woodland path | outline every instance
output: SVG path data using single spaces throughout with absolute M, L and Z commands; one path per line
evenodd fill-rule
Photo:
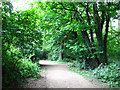
M 101 88 L 101 84 L 100 86 L 101 83 L 96 84 L 96 82 L 93 83 L 87 80 L 80 75 L 71 71 L 67 68 L 67 64 L 58 64 L 48 61 L 42 60 L 41 59 L 40 64 L 46 67 L 47 68 L 46 72 L 42 75 L 43 77 L 43 78 L 36 80 L 28 80 L 28 83 L 25 85 L 24 83 L 25 87 L 30 88 Z

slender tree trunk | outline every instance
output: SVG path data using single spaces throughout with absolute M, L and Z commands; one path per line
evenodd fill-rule
M 107 44 L 107 39 L 109 26 L 110 19 L 109 15 L 107 16 L 106 17 L 106 29 L 105 30 L 106 32 L 104 36 L 104 53 L 103 53 L 105 58 L 105 62 L 107 65 L 107 46 L 106 42 Z
M 89 13 L 88 14 L 89 10 L 89 6 L 88 8 L 89 4 L 88 2 L 87 5 L 86 11 L 88 24 L 91 25 Z M 90 27 L 90 33 L 91 41 L 94 42 L 93 33 L 92 29 Z
M 63 53 L 59 52 L 59 59 L 57 60 L 62 60 L 62 54 Z
M 99 56 L 100 63 L 106 64 L 105 63 L 105 58 L 103 54 L 104 53 L 104 42 L 102 36 L 102 26 L 100 25 L 104 25 L 100 23 L 100 19 L 97 9 L 97 4 L 95 1 L 93 4 L 94 18 L 94 19 L 96 26 L 95 31 L 98 45 L 98 48 L 100 52 L 102 51 L 103 53 L 100 53 Z
M 90 40 L 87 32 L 85 31 L 81 31 L 83 39 L 84 44 L 90 49 L 88 50 L 89 53 L 93 53 L 93 52 L 90 48 L 93 47 L 91 45 L 91 41 Z M 94 59 L 93 57 L 94 62 L 94 66 L 97 67 L 99 64 L 99 60 L 96 55 Z M 85 67 L 86 69 L 88 65 L 91 66 L 92 66 L 93 63 L 89 63 L 92 61 L 87 59 L 86 58 Z M 80 19 L 80 21 L 81 21 L 81 20 Z M 93 36 L 92 35 L 92 37 L 93 37 Z
M 81 31 L 82 35 L 84 39 L 83 41 L 86 46 L 89 47 L 90 47 L 90 40 L 87 32 L 85 31 Z
M 65 41 L 63 39 L 61 42 L 60 46 L 61 45 L 61 46 L 60 47 L 59 53 L 59 57 L 58 60 L 63 60 L 63 56 L 62 58 L 63 54 L 61 51 L 63 47 L 63 45 L 62 45 L 61 44 Z

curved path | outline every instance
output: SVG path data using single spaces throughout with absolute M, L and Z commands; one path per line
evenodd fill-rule
M 28 81 L 29 86 L 28 84 L 27 87 L 28 89 L 28 87 L 31 88 L 101 88 L 101 85 L 100 87 L 97 83 L 97 85 L 94 83 L 92 83 L 87 80 L 80 75 L 71 71 L 69 71 L 68 67 L 67 69 L 67 64 L 56 64 L 52 62 L 42 60 L 41 59 L 40 64 L 46 67 L 47 69 L 42 79 L 35 80 L 31 82 Z

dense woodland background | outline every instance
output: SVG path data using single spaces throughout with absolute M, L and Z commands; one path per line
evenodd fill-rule
M 30 77 L 40 78 L 39 71 L 41 67 L 38 63 L 39 60 L 44 59 L 49 59 L 53 61 L 61 60 L 67 62 L 71 62 L 70 67 L 74 67 L 80 70 L 86 70 L 92 72 L 94 76 L 102 81 L 107 83 L 111 87 L 120 87 L 120 34 L 120 30 L 116 29 L 112 26 L 112 19 L 118 19 L 118 11 L 120 7 L 120 2 L 62 2 L 41 2 L 35 1 L 30 4 L 30 8 L 28 10 L 20 11 L 13 11 L 13 7 L 12 3 L 8 2 L 2 2 L 2 8 L 1 6 L 2 12 L 2 64 L 3 84 L 4 88 L 14 82 L 18 83 Z

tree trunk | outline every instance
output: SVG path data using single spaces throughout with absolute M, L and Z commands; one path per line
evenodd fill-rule
M 102 36 L 102 26 L 100 25 L 104 25 L 100 23 L 100 19 L 97 9 L 97 4 L 95 1 L 93 4 L 94 18 L 94 19 L 96 26 L 95 31 L 97 40 L 98 46 L 99 51 L 101 52 L 102 50 L 103 53 L 98 54 L 100 55 L 99 56 L 100 63 L 106 64 L 105 63 L 105 59 L 104 54 L 103 54 L 104 52 L 104 43 Z
M 106 29 L 105 30 L 106 32 L 104 36 L 104 53 L 103 53 L 105 58 L 105 62 L 107 65 L 107 43 L 106 45 L 107 41 L 108 31 L 109 27 L 109 23 L 110 19 L 109 15 L 107 16 L 106 17 Z
M 93 46 L 91 46 L 91 42 L 92 41 L 93 43 L 93 41 L 92 39 L 90 42 L 90 40 L 88 35 L 87 31 L 81 31 L 83 39 L 84 44 L 89 48 L 88 52 L 90 53 L 94 53 L 96 51 L 89 49 Z M 90 64 L 91 60 L 86 59 L 85 66 L 85 68 L 88 68 L 88 64 L 89 66 L 93 66 L 91 65 L 94 63 L 94 67 L 97 67 L 99 64 L 99 58 L 98 60 L 97 56 L 96 54 L 94 59 L 93 57 L 94 62 L 92 64 L 91 63 Z M 93 35 L 92 36 L 93 38 Z
M 89 3 L 87 3 L 87 6 L 86 11 L 88 24 L 91 25 L 89 13 L 88 14 L 89 10 Z M 91 41 L 94 42 L 93 33 L 92 29 L 90 27 L 90 33 Z
M 57 60 L 62 60 L 62 54 L 63 53 L 59 52 L 59 59 Z

